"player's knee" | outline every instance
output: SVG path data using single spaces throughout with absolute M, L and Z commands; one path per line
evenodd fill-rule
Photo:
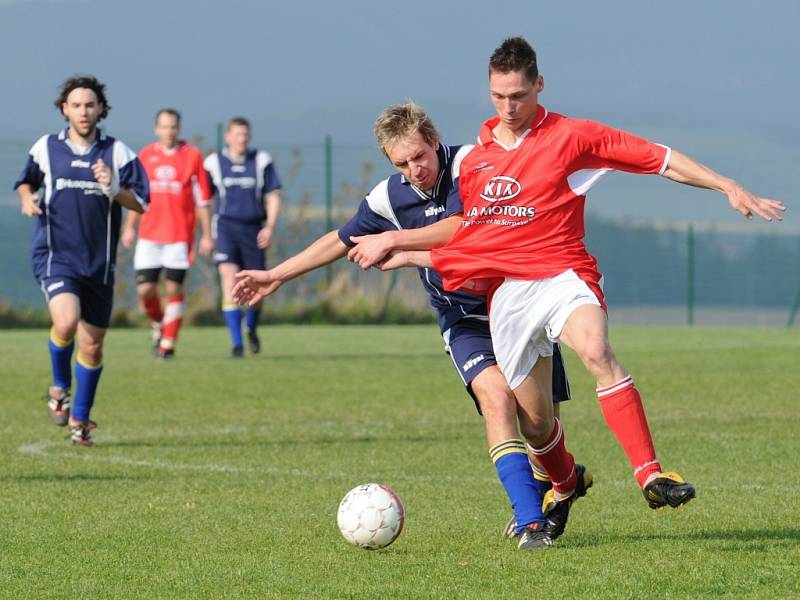
M 516 420 L 516 400 L 512 391 L 505 386 L 496 386 L 491 388 L 478 390 L 477 394 L 482 414 L 487 421 L 494 422 Z
M 613 355 L 608 340 L 603 336 L 599 335 L 588 338 L 581 348 L 580 357 L 587 368 L 592 374 L 596 375 L 603 372 L 609 368 L 613 361 Z
M 60 340 L 68 341 L 74 339 L 77 330 L 78 320 L 67 319 L 65 318 L 53 322 L 51 331 L 54 336 Z
M 554 421 L 552 416 L 544 417 L 535 416 L 520 422 L 520 427 L 521 433 L 530 444 L 534 447 L 538 447 L 546 443 L 552 433 L 554 425 Z
M 100 342 L 83 340 L 83 342 L 79 350 L 80 354 L 81 360 L 86 366 L 93 367 L 102 364 L 103 354 L 102 343 Z

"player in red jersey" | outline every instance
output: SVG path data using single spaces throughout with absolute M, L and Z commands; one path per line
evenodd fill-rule
M 165 359 L 172 358 L 184 312 L 184 279 L 194 257 L 193 247 L 196 222 L 200 223 L 202 234 L 199 244 L 200 255 L 209 256 L 214 246 L 211 235 L 209 200 L 211 196 L 210 184 L 203 168 L 203 159 L 199 149 L 179 139 L 180 115 L 175 109 L 162 109 L 157 113 L 155 131 L 158 141 L 143 148 L 140 153 L 140 160 L 146 169 L 151 188 L 151 202 L 149 210 L 141 217 L 134 259 L 138 297 L 153 326 L 154 350 L 157 356 Z M 140 218 L 138 214 L 130 212 L 122 236 L 122 243 L 127 249 L 132 246 L 136 237 L 136 226 Z M 156 287 L 162 267 L 165 271 L 167 301 L 164 309 Z
M 723 177 L 679 152 L 595 122 L 572 119 L 549 112 L 537 102 L 545 83 L 538 72 L 535 52 L 523 38 L 509 38 L 494 52 L 489 63 L 490 94 L 498 115 L 484 123 L 477 145 L 461 163 L 460 186 L 465 220 L 448 244 L 432 252 L 399 253 L 383 267 L 430 264 L 442 274 L 445 288 L 485 293 L 491 298 L 490 321 L 497 360 L 523 410 L 528 410 L 542 442 L 537 451 L 555 486 L 547 501 L 550 507 L 571 503 L 574 461 L 564 448 L 561 426 L 553 416 L 546 370 L 539 365 L 551 355 L 553 342 L 563 342 L 574 350 L 597 382 L 597 393 L 604 418 L 626 453 L 650 508 L 677 507 L 693 498 L 696 490 L 675 473 L 664 473 L 656 455 L 641 399 L 632 379 L 617 360 L 609 344 L 602 280 L 595 260 L 585 249 L 583 212 L 586 192 L 605 174 L 613 170 L 658 174 L 680 183 L 725 193 L 732 207 L 750 220 L 754 214 L 768 220 L 780 220 L 784 206 L 778 201 L 756 197 L 733 180 Z

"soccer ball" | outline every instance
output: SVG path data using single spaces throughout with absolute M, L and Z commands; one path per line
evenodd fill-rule
M 358 547 L 370 550 L 383 548 L 391 544 L 401 533 L 404 523 L 404 509 L 400 498 L 387 486 L 375 483 L 369 483 L 355 487 L 347 493 L 340 503 L 337 516 L 337 523 L 342 534 L 348 542 Z

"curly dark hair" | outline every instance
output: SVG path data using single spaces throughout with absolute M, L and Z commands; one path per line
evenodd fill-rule
M 96 77 L 89 75 L 76 75 L 65 80 L 61 86 L 59 94 L 54 103 L 55 107 L 63 114 L 62 105 L 66 102 L 69 95 L 73 90 L 80 88 L 91 89 L 95 94 L 99 103 L 104 107 L 98 118 L 98 122 L 106 117 L 111 108 L 105 95 L 105 84 L 101 83 Z
M 489 75 L 493 72 L 504 73 L 523 71 L 530 82 L 534 83 L 539 76 L 536 53 L 529 43 L 523 37 L 511 37 L 504 40 L 500 46 L 493 52 L 489 62 Z

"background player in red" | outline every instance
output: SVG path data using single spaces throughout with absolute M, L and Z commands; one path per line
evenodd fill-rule
M 675 473 L 663 473 L 657 457 L 639 393 L 610 347 L 601 277 L 596 261 L 585 249 L 583 213 L 586 192 L 603 176 L 613 170 L 662 175 L 677 182 L 725 193 L 732 207 L 750 220 L 754 214 L 769 221 L 782 218 L 783 203 L 755 196 L 738 184 L 676 151 L 595 122 L 576 120 L 549 112 L 537 102 L 545 83 L 538 72 L 535 52 L 523 38 L 509 38 L 494 52 L 489 63 L 490 94 L 498 115 L 484 123 L 476 148 L 462 161 L 460 184 L 465 220 L 446 246 L 431 252 L 432 265 L 443 274 L 445 288 L 484 292 L 491 297 L 490 320 L 497 361 L 521 405 L 534 407 L 533 421 L 538 422 L 542 453 L 556 452 L 559 456 L 544 464 L 554 482 L 550 503 L 570 503 L 573 457 L 557 449 L 564 437 L 549 401 L 540 401 L 549 390 L 543 383 L 549 371 L 538 367 L 541 359 L 551 356 L 553 341 L 563 342 L 574 350 L 597 382 L 597 393 L 604 418 L 626 453 L 650 508 L 677 507 L 693 498 L 696 490 Z M 427 258 L 423 252 L 399 256 L 384 266 L 425 264 Z
M 152 322 L 154 353 L 164 359 L 172 357 L 185 310 L 184 295 L 184 280 L 194 257 L 193 247 L 196 222 L 200 223 L 202 234 L 199 244 L 200 255 L 209 256 L 213 250 L 211 232 L 209 203 L 211 191 L 199 149 L 179 139 L 181 116 L 175 109 L 161 109 L 156 116 L 155 134 L 159 140 L 143 148 L 140 153 L 140 159 L 146 170 L 150 184 L 150 209 L 141 217 L 135 212 L 129 213 L 122 236 L 122 243 L 127 248 L 131 247 L 136 237 L 136 226 L 141 218 L 134 259 L 136 273 L 137 293 L 144 310 Z M 162 268 L 165 272 L 167 301 L 164 310 L 158 292 L 158 280 Z

